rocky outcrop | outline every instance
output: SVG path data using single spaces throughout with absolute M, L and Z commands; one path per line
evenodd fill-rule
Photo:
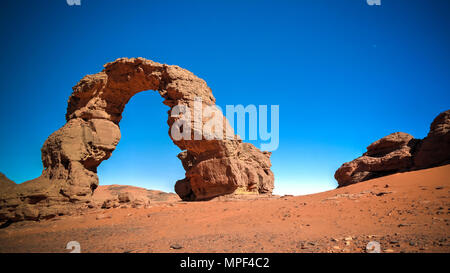
M 249 143 L 239 143 L 239 146 L 234 156 L 216 157 L 212 157 L 208 154 L 202 155 L 196 155 L 189 151 L 182 152 L 179 156 L 186 171 L 186 178 L 178 181 L 175 186 L 175 190 L 178 195 L 185 200 L 200 200 L 226 194 L 230 194 L 237 191 L 242 191 L 265 194 L 273 192 L 273 175 L 270 169 L 271 164 L 270 159 L 271 152 L 262 152 Z
M 99 186 L 95 191 L 92 197 L 92 201 L 90 205 L 93 208 L 100 208 L 105 209 L 121 207 L 122 208 L 144 208 L 156 204 L 177 202 L 181 200 L 176 194 L 142 188 L 138 187 L 123 185 L 108 185 L 106 186 Z
M 343 164 L 335 173 L 335 178 L 338 182 L 339 187 L 344 186 L 395 173 L 438 166 L 450 163 L 450 109 L 437 116 L 430 127 L 430 131 L 427 137 L 423 140 L 417 139 L 408 134 L 399 132 L 391 134 L 376 141 L 367 147 L 367 152 L 360 157 L 352 161 Z
M 450 110 L 442 113 L 437 116 L 430 126 L 430 130 L 427 136 L 423 140 L 421 145 L 414 159 L 414 163 L 415 167 L 420 168 L 425 168 L 433 166 L 437 166 L 443 163 L 450 163 Z
M 15 183 L 11 180 L 7 178 L 4 174 L 0 172 L 0 189 L 8 187 L 15 185 Z
M 0 220 L 16 220 L 44 218 L 66 213 L 71 210 L 90 206 L 93 191 L 98 187 L 97 168 L 102 161 L 110 157 L 120 139 L 119 123 L 125 106 L 132 96 L 145 90 L 156 90 L 164 99 L 163 103 L 171 108 L 182 105 L 192 109 L 199 99 L 202 107 L 215 106 L 215 100 L 210 89 L 204 81 L 188 71 L 177 66 L 161 64 L 141 58 L 122 58 L 105 65 L 103 72 L 86 76 L 73 88 L 73 92 L 69 99 L 66 116 L 67 123 L 47 138 L 41 150 L 44 169 L 41 176 L 36 179 L 14 186 L 9 190 L 0 192 Z M 190 139 L 176 139 L 169 133 L 173 141 L 182 151 L 179 157 L 186 171 L 186 177 L 176 183 L 175 190 L 183 200 L 203 200 L 234 192 L 238 189 L 262 194 L 271 193 L 273 189 L 274 176 L 270 169 L 270 153 L 262 152 L 250 144 L 244 143 L 232 133 L 233 137 L 220 139 L 210 137 L 203 135 L 199 138 L 195 137 L 198 132 L 192 118 L 190 126 L 194 129 Z M 232 129 L 224 116 L 211 125 L 215 128 L 222 124 L 224 135 Z M 169 111 L 168 123 L 169 127 L 186 116 L 172 116 Z M 201 124 L 212 123 L 206 117 Z M 24 213 L 31 209 L 33 213 Z
M 389 135 L 373 143 L 367 147 L 367 152 L 360 157 L 350 162 L 345 163 L 336 171 L 335 176 L 336 180 L 339 182 L 339 186 L 344 186 L 367 180 L 403 170 L 411 168 L 413 163 L 412 154 L 418 142 L 409 134 L 398 132 Z

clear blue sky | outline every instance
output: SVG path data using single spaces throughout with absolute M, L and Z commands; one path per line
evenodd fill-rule
M 342 163 L 358 157 L 370 143 L 392 132 L 403 131 L 420 138 L 426 136 L 432 119 L 439 113 L 450 108 L 450 0 L 381 0 L 382 6 L 368 6 L 364 0 L 254 1 L 191 1 L 83 0 L 80 7 L 68 6 L 65 0 L 40 1 L 3 0 L 0 12 L 1 57 L 0 108 L 0 170 L 16 182 L 22 182 L 39 176 L 42 170 L 40 148 L 50 134 L 65 124 L 66 103 L 72 88 L 84 75 L 99 72 L 103 64 L 121 57 L 143 57 L 164 63 L 178 65 L 191 71 L 205 80 L 212 89 L 218 104 L 223 107 L 228 104 L 280 104 L 280 146 L 271 156 L 275 175 L 276 193 L 302 194 L 332 189 L 337 185 L 333 177 L 335 171 Z M 174 181 L 184 177 L 184 170 L 176 156 L 179 151 L 168 136 L 166 107 L 157 93 L 149 91 L 136 95 L 127 106 L 121 124 L 122 139 L 112 157 L 98 168 L 100 184 L 128 184 L 173 192 Z

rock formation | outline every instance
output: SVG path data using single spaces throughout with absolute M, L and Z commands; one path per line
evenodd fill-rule
M 414 159 L 414 164 L 416 168 L 427 168 L 427 167 L 440 165 L 440 164 L 445 162 L 449 163 L 450 157 L 450 109 L 438 115 L 432 123 L 428 135 L 424 138 L 418 151 Z
M 367 147 L 367 152 L 360 157 L 352 161 L 343 164 L 335 173 L 335 178 L 338 182 L 339 187 L 345 186 L 378 177 L 400 172 L 433 167 L 450 163 L 450 109 L 438 115 L 432 123 L 430 127 L 430 131 L 427 137 L 423 139 L 414 139 L 414 137 L 408 134 L 399 132 L 391 134 L 376 141 Z
M 103 71 L 93 75 L 87 75 L 73 88 L 73 92 L 69 99 L 66 116 L 67 123 L 47 138 L 41 150 L 44 169 L 41 176 L 33 180 L 13 186 L 13 190 L 0 192 L 0 220 L 10 220 L 37 219 L 50 217 L 86 207 L 91 201 L 92 194 L 98 185 L 97 168 L 102 161 L 110 157 L 120 139 L 119 123 L 125 106 L 132 96 L 145 90 L 156 90 L 165 99 L 163 103 L 171 108 L 180 105 L 184 105 L 193 108 L 196 100 L 200 98 L 203 107 L 215 105 L 215 100 L 210 89 L 204 81 L 188 71 L 177 66 L 161 64 L 141 58 L 121 58 L 106 64 Z M 179 156 L 186 171 L 186 178 L 176 182 L 175 189 L 178 195 L 185 200 L 203 200 L 241 190 L 262 194 L 271 193 L 273 189 L 274 177 L 271 171 L 270 153 L 262 152 L 249 143 L 243 143 L 239 138 L 210 139 L 203 136 L 198 140 L 194 140 L 195 125 L 191 125 L 194 129 L 191 140 L 176 140 L 169 134 L 173 141 L 182 151 Z M 169 128 L 183 116 L 172 117 L 169 110 L 168 124 Z M 224 132 L 231 129 L 226 118 L 222 116 Z
M 0 173 L 0 189 L 3 189 L 1 188 L 12 186 L 16 184 L 11 180 L 6 177 L 3 173 Z
M 95 191 L 92 197 L 92 201 L 89 205 L 93 208 L 101 208 L 105 209 L 121 207 L 122 208 L 143 208 L 151 206 L 151 205 L 164 203 L 164 204 L 176 202 L 180 201 L 179 196 L 173 193 L 169 193 L 137 187 L 125 185 L 107 185 L 105 186 L 99 186 Z

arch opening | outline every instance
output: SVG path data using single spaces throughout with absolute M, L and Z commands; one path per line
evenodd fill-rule
M 125 107 L 122 119 L 119 124 L 121 132 L 121 138 L 112 156 L 107 160 L 101 163 L 97 169 L 97 173 L 99 178 L 99 185 L 127 185 L 168 192 L 174 192 L 174 186 L 176 181 L 184 177 L 184 170 L 181 163 L 177 157 L 179 150 L 171 141 L 167 134 L 169 128 L 164 121 L 167 119 L 167 111 L 171 109 L 162 104 L 162 100 L 155 90 L 146 90 L 133 96 Z

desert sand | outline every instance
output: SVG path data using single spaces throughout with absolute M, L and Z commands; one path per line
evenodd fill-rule
M 0 229 L 0 252 L 69 252 L 65 247 L 70 240 L 80 242 L 81 252 L 233 252 L 364 252 L 369 241 L 380 242 L 382 252 L 450 252 L 449 222 L 450 202 L 450 165 L 422 170 L 395 174 L 316 194 L 301 196 L 278 196 L 266 197 L 245 195 L 245 198 L 221 198 L 209 201 L 184 202 L 175 197 L 152 202 L 147 208 L 93 208 L 78 215 L 60 216 L 47 220 L 17 222 Z M 102 186 L 98 194 L 105 196 L 106 186 Z M 129 190 L 134 187 L 123 187 Z

